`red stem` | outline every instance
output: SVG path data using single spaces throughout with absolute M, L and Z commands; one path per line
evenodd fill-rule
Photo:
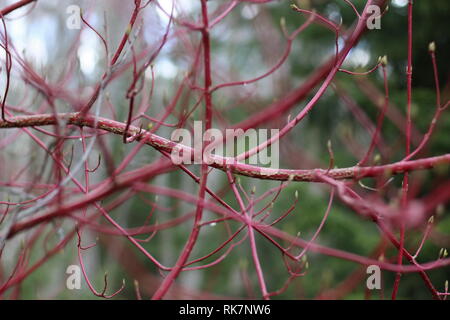
M 7 7 L 3 8 L 0 12 L 0 16 L 4 16 L 10 13 L 15 10 L 31 3 L 36 1 L 38 0 L 21 0 Z
M 412 12 L 413 0 L 408 0 L 408 45 L 407 49 L 408 53 L 408 58 L 406 74 L 407 76 L 407 112 L 406 135 L 406 157 L 410 156 L 411 138 L 411 110 L 412 88 L 412 19 L 413 17 Z M 399 250 L 397 261 L 398 265 L 402 265 L 404 243 L 405 239 L 405 218 L 404 214 L 405 210 L 400 211 L 401 216 Z M 409 185 L 409 174 L 407 171 L 404 175 L 402 190 L 401 208 L 405 208 L 407 206 Z M 392 298 L 394 301 L 397 296 L 401 275 L 400 271 L 396 275 L 393 287 Z
M 174 267 L 164 280 L 151 299 L 157 300 L 162 299 L 168 291 L 182 270 L 188 259 L 196 243 L 200 231 L 204 205 L 203 204 L 205 198 L 208 170 L 208 165 L 202 160 L 201 171 L 201 176 L 198 197 L 199 201 L 197 205 L 193 228 L 186 244 Z M 209 24 L 208 17 L 207 0 L 201 0 L 203 27 L 201 30 L 204 55 L 204 82 L 205 114 L 205 130 L 209 130 L 212 126 L 212 117 L 213 113 L 212 102 L 212 98 L 210 88 L 212 83 L 211 74 L 210 40 L 209 35 Z M 207 144 L 203 141 L 202 144 L 202 156 Z

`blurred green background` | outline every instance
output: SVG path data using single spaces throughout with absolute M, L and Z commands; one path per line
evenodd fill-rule
M 231 79 L 248 79 L 266 72 L 281 56 L 286 44 L 279 22 L 285 20 L 287 30 L 291 32 L 306 21 L 306 17 L 289 9 L 292 1 L 273 1 L 266 4 L 240 3 L 230 15 L 212 30 L 212 56 L 215 85 Z M 305 120 L 286 137 L 287 143 L 281 145 L 281 168 L 308 168 L 328 166 L 327 140 L 332 141 L 336 167 L 354 166 L 359 159 L 361 146 L 365 149 L 370 142 L 370 136 L 334 89 L 330 88 Z M 282 68 L 268 78 L 251 85 L 222 89 L 214 94 L 217 127 L 222 126 L 222 118 L 233 124 L 243 121 L 300 85 L 318 67 L 334 54 L 334 33 L 320 25 L 314 23 L 294 40 L 291 54 Z M 450 2 L 446 0 L 426 1 L 414 1 L 413 122 L 418 132 L 426 132 L 434 111 L 436 97 L 428 43 L 435 41 L 443 101 L 450 97 Z M 381 29 L 367 32 L 343 65 L 348 69 L 362 72 L 374 66 L 380 56 L 387 55 L 391 107 L 405 115 L 406 97 L 407 19 L 405 1 L 398 0 L 391 3 L 381 22 Z M 127 287 L 116 299 L 136 299 L 133 281 L 138 279 L 143 298 L 148 298 L 157 285 L 160 275 L 155 266 L 124 239 L 97 234 L 87 230 L 82 239 L 87 246 L 98 238 L 98 245 L 84 252 L 89 277 L 99 291 L 103 287 L 104 272 L 108 272 L 108 292 L 120 287 L 123 278 Z M 310 299 L 317 298 L 364 299 L 367 294 L 365 284 L 365 268 L 354 263 L 310 252 L 306 255 L 309 267 L 305 275 L 294 280 L 287 290 L 274 299 Z M 248 240 L 231 252 L 220 264 L 205 270 L 184 272 L 176 283 L 195 292 L 209 292 L 214 297 L 261 298 Z M 363 219 L 343 205 L 336 198 L 324 228 L 317 239 L 319 244 L 369 257 L 380 243 L 380 233 L 373 223 Z M 279 216 L 293 204 L 295 190 L 299 192 L 299 201 L 293 213 L 279 224 L 279 228 L 293 235 L 300 231 L 302 238 L 309 239 L 314 233 L 326 210 L 330 188 L 321 184 L 293 183 L 282 191 L 273 208 L 273 217 Z M 65 267 L 77 263 L 75 240 L 22 283 L 20 297 L 26 299 L 95 299 L 83 281 L 82 290 L 65 290 Z M 69 44 L 76 34 L 63 30 L 65 1 L 45 1 L 40 1 L 25 23 L 29 26 L 41 19 L 36 28 L 49 39 L 44 45 L 47 57 L 45 62 L 36 62 L 36 69 L 50 79 L 59 72 Z M 179 80 L 191 62 L 185 43 L 173 37 L 154 64 L 156 78 L 151 115 L 157 116 L 176 91 Z M 373 123 L 379 110 L 363 89 L 369 85 L 383 95 L 383 75 L 378 70 L 366 77 L 355 77 L 340 72 L 333 83 L 354 100 Z M 188 236 L 192 221 L 157 233 L 151 241 L 141 245 L 167 265 L 173 265 Z M 111 26 L 110 35 L 114 47 L 126 25 L 131 7 L 117 1 L 92 3 L 88 1 L 79 1 L 94 25 L 101 26 L 105 9 Z M 269 290 L 274 291 L 282 287 L 288 276 L 280 252 L 265 239 L 257 235 L 258 250 Z M 436 227 L 417 260 L 424 262 L 436 260 L 441 248 L 450 248 L 450 217 L 446 206 L 435 217 Z M 154 195 L 142 194 L 111 211 L 111 215 L 124 226 L 133 227 L 143 225 L 151 208 L 147 202 L 156 200 Z M 345 1 L 308 0 L 296 2 L 302 8 L 313 9 L 348 29 L 355 20 L 355 14 Z M 216 248 L 228 236 L 222 224 L 204 227 L 191 257 L 199 257 Z M 90 34 L 87 46 L 98 51 L 94 66 L 81 68 L 77 80 L 72 85 L 79 88 L 93 84 L 101 74 L 105 57 L 97 39 Z M 151 221 L 160 223 L 184 215 L 196 207 L 161 195 L 156 203 L 163 208 L 156 211 Z M 381 159 L 385 163 L 401 159 L 404 153 L 404 137 L 395 125 L 386 118 L 381 135 L 390 152 L 389 159 Z M 427 149 L 427 155 L 438 155 L 450 152 L 450 116 L 444 113 Z M 429 299 L 430 295 L 418 274 L 403 274 L 398 299 Z M 442 182 L 449 181 L 449 171 L 445 169 L 411 174 L 412 181 L 420 181 L 419 197 L 427 194 Z M 151 44 L 160 39 L 161 29 L 167 21 L 153 4 L 146 9 L 144 36 Z M 130 78 L 129 72 L 107 88 L 120 120 L 126 116 L 127 102 L 124 97 Z M 151 183 L 195 193 L 198 187 L 189 177 L 178 171 L 155 178 Z M 383 290 L 372 290 L 367 297 L 374 299 L 390 298 L 395 273 L 382 271 Z M 242 177 L 240 181 L 248 193 L 255 186 L 256 196 L 280 184 Z M 114 137 L 107 141 L 117 165 L 133 147 L 122 144 L 121 137 Z M 188 19 L 199 19 L 198 1 L 180 1 L 178 5 L 179 16 Z M 442 291 L 446 280 L 450 278 L 449 267 L 427 272 L 437 289 Z M 422 239 L 423 227 L 407 231 L 406 248 L 414 253 Z M 136 168 L 159 157 L 155 150 L 144 148 L 129 167 Z M 399 175 L 388 186 L 383 196 L 387 202 L 395 201 L 402 180 Z M 227 186 L 226 176 L 220 172 L 210 174 L 211 189 L 218 191 Z M 332 289 L 338 287 L 352 274 L 361 280 L 347 291 L 337 295 Z M 396 262 L 397 251 L 387 244 L 384 260 Z M 212 13 L 223 5 L 225 1 L 213 0 L 208 2 Z M 313 93 L 289 112 L 294 115 L 302 109 Z M 185 103 L 191 107 L 197 100 L 185 91 Z M 280 127 L 288 114 L 280 116 L 281 121 L 268 123 L 267 127 Z M 233 195 L 229 192 L 222 197 L 237 209 Z M 43 251 L 34 250 L 30 259 L 34 261 L 43 255 Z M 86 56 L 94 53 L 78 51 L 81 66 Z M 104 168 L 93 175 L 99 179 L 108 175 Z M 171 130 L 160 128 L 157 133 L 168 138 Z M 361 11 L 365 1 L 354 0 L 356 7 Z M 188 34 L 193 44 L 200 39 L 197 34 Z M 202 113 L 200 107 L 194 114 L 194 119 L 201 119 Z M 105 199 L 104 204 L 117 199 L 117 194 Z M 230 222 L 229 227 L 235 231 L 240 225 Z M 373 187 L 374 180 L 365 179 L 364 183 Z M 358 192 L 371 193 L 361 187 L 355 187 Z M 206 217 L 215 218 L 215 214 L 205 211 Z M 53 235 L 49 241 L 55 244 L 58 238 Z M 166 122 L 173 123 L 177 119 L 172 116 Z M 64 227 L 74 226 L 72 222 L 66 221 Z M 173 30 L 184 29 L 178 23 Z M 217 259 L 217 254 L 203 263 Z M 16 260 L 2 261 L 7 265 Z

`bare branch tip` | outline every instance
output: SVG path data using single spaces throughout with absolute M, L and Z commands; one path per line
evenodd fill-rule
M 428 48 L 429 52 L 434 53 L 436 50 L 436 45 L 434 41 L 433 41 L 429 43 Z

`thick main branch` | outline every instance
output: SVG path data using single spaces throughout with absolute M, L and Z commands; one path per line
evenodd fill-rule
M 288 181 L 286 180 L 312 182 L 322 182 L 317 174 L 324 174 L 334 179 L 354 179 L 358 180 L 367 177 L 374 177 L 382 175 L 389 176 L 411 171 L 427 169 L 433 168 L 440 165 L 450 164 L 450 154 L 445 154 L 440 156 L 425 158 L 417 160 L 402 161 L 384 165 L 365 167 L 354 166 L 352 167 L 328 170 L 326 169 L 315 169 L 299 170 L 267 168 L 241 163 L 230 163 L 232 158 L 228 158 L 215 155 L 212 156 L 213 163 L 209 166 L 225 171 L 229 169 L 235 174 L 261 179 L 269 180 Z M 61 113 L 56 116 L 61 120 L 65 121 L 69 125 L 74 125 L 95 128 L 110 132 L 119 135 L 123 135 L 127 124 L 109 119 L 87 115 L 83 116 L 79 113 Z M 171 153 L 174 148 L 193 156 L 195 151 L 191 147 L 176 143 L 167 139 L 134 126 L 130 126 L 128 130 L 127 136 L 135 136 L 135 141 L 142 141 L 156 149 Z M 39 115 L 9 117 L 8 121 L 0 121 L 0 128 L 14 128 L 31 127 L 51 125 L 57 125 L 57 120 L 54 114 L 41 114 Z

